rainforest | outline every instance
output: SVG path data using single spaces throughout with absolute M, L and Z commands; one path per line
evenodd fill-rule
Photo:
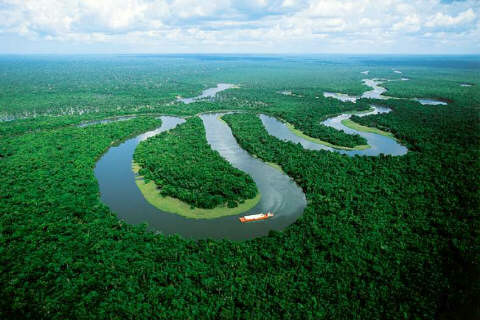
M 236 207 L 238 202 L 243 202 L 247 199 L 254 198 L 258 192 L 254 182 L 250 176 L 233 167 L 208 145 L 205 135 L 205 130 L 200 119 L 196 117 L 188 120 L 186 124 L 178 128 L 147 140 L 139 145 L 135 151 L 134 160 L 141 168 L 138 172 L 146 179 L 153 180 L 163 196 L 170 196 L 185 201 L 195 207 L 212 208 L 223 204 L 229 207 Z
M 480 317 L 480 102 L 480 56 L 304 55 L 210 55 L 206 54 L 126 55 L 0 55 L 0 319 L 474 319 Z M 240 217 L 270 212 L 274 215 L 266 220 L 241 223 Z

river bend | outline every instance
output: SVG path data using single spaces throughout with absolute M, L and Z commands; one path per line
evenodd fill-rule
M 98 162 L 95 168 L 95 175 L 99 184 L 101 200 L 105 204 L 122 219 L 131 224 L 148 223 L 150 229 L 165 234 L 179 234 L 185 237 L 194 239 L 209 238 L 225 238 L 233 240 L 244 240 L 266 235 L 271 230 L 281 230 L 294 222 L 302 214 L 306 204 L 306 198 L 300 187 L 289 177 L 280 171 L 253 157 L 239 146 L 232 134 L 228 125 L 218 118 L 223 114 L 205 114 L 200 116 L 204 123 L 208 142 L 211 146 L 215 150 L 235 167 L 249 174 L 255 182 L 262 196 L 258 204 L 253 208 L 242 214 L 214 219 L 191 219 L 175 214 L 162 211 L 153 206 L 145 199 L 135 183 L 135 175 L 132 170 L 133 154 L 137 145 L 147 138 L 173 128 L 185 120 L 174 117 L 161 117 L 162 123 L 161 127 L 128 140 L 117 146 L 111 147 L 107 152 Z M 241 215 L 272 211 L 276 214 L 272 219 L 253 223 L 241 224 L 238 219 Z

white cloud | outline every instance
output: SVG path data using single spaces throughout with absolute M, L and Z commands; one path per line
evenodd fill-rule
M 312 2 L 307 10 L 310 15 L 316 17 L 339 17 L 343 16 L 350 15 L 354 12 L 357 15 L 361 14 L 365 9 L 365 7 L 368 3 L 368 1 L 350 1 L 328 0 L 322 0 L 318 1 L 312 1 Z
M 144 18 L 145 13 L 148 8 L 147 4 L 141 1 L 133 0 L 84 0 L 79 2 L 77 7 L 75 8 L 77 12 L 77 19 L 79 15 L 83 19 L 82 23 L 88 23 L 88 20 L 95 21 L 99 25 L 111 29 L 120 29 L 127 28 Z
M 19 39 L 36 39 L 37 43 L 61 41 L 65 43 L 106 43 L 119 48 L 124 44 L 139 43 L 138 51 L 153 51 L 157 48 L 180 49 L 187 48 L 220 52 L 242 48 L 246 51 L 255 52 L 257 48 L 268 48 L 275 53 L 279 50 L 318 51 L 328 50 L 338 52 L 338 48 L 360 51 L 373 50 L 377 52 L 383 48 L 404 50 L 406 42 L 425 41 L 441 33 L 444 40 L 452 42 L 479 34 L 480 24 L 478 17 L 480 1 L 473 0 L 446 2 L 439 0 L 420 0 L 413 2 L 406 0 L 259 0 L 222 0 L 208 1 L 184 0 L 0 0 L 0 34 Z M 470 38 L 471 46 L 478 48 L 479 38 Z
M 359 22 L 359 25 L 363 27 L 376 27 L 381 25 L 381 23 L 379 20 L 375 19 L 366 18 L 362 18 Z
M 442 27 L 460 25 L 472 22 L 476 17 L 476 15 L 472 9 L 473 8 L 469 8 L 469 9 L 462 12 L 457 15 L 458 16 L 453 17 L 449 15 L 444 14 L 440 12 L 433 16 L 429 18 L 425 25 L 428 27 Z
M 394 31 L 410 33 L 419 31 L 420 29 L 421 22 L 419 17 L 415 14 L 414 15 L 410 15 L 406 16 L 403 20 L 394 24 L 392 28 Z

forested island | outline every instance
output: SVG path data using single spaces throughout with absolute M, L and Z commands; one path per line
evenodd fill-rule
M 250 201 L 241 209 L 244 211 L 259 201 L 259 195 L 255 183 L 250 176 L 232 166 L 215 151 L 211 149 L 205 137 L 205 131 L 201 119 L 197 117 L 192 117 L 185 123 L 172 130 L 153 137 L 139 144 L 134 155 L 135 164 L 139 165 L 138 173 L 145 181 L 142 191 L 148 189 L 146 185 L 151 180 L 158 190 L 159 196 L 175 198 L 187 203 L 193 208 L 212 209 L 218 207 L 225 207 L 215 211 L 214 217 L 232 214 L 227 208 L 234 208 L 248 200 L 256 198 L 255 201 Z M 180 214 L 184 214 L 195 218 L 194 212 L 179 211 Z M 237 214 L 243 211 L 232 211 Z M 203 217 L 210 216 L 206 212 Z

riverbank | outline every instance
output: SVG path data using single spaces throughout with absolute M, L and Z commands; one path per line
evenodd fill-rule
M 350 119 L 345 119 L 341 121 L 341 124 L 351 129 L 358 131 L 372 133 L 377 134 L 395 139 L 392 133 L 381 130 L 377 128 L 364 126 L 359 124 L 355 122 Z
M 301 131 L 295 128 L 292 124 L 288 123 L 285 123 L 286 127 L 294 134 L 302 138 L 311 142 L 312 142 L 336 149 L 343 150 L 364 150 L 370 148 L 370 146 L 368 145 L 359 145 L 352 148 L 353 147 L 347 147 L 335 145 L 325 141 L 321 140 L 320 139 L 311 137 L 305 134 Z
M 301 144 L 303 148 L 311 150 L 324 150 L 352 156 L 358 155 L 363 156 L 376 156 L 382 153 L 397 156 L 405 154 L 408 150 L 389 132 L 383 131 L 377 128 L 370 128 L 354 122 L 345 122 L 344 120 L 350 119 L 351 113 L 344 113 L 326 120 L 321 123 L 324 125 L 333 128 L 337 130 L 341 130 L 348 134 L 357 134 L 364 138 L 367 142 L 368 147 L 358 150 L 350 150 L 344 147 L 340 149 L 329 146 L 323 143 L 319 143 L 318 139 L 313 138 L 304 134 L 298 130 L 292 130 L 292 126 L 288 127 L 287 123 L 271 116 L 267 116 L 262 114 L 259 116 L 265 129 L 271 135 L 283 141 L 289 141 L 295 144 Z M 390 109 L 377 106 L 367 112 L 359 113 L 353 113 L 360 117 L 375 114 L 391 112 Z
M 280 165 L 276 163 L 272 162 L 264 162 L 268 165 L 276 169 L 281 172 L 281 173 L 286 174 Z
M 227 216 L 236 215 L 251 209 L 257 205 L 261 198 L 261 194 L 259 191 L 255 198 L 245 200 L 244 202 L 233 208 L 229 208 L 225 206 L 217 207 L 212 209 L 192 208 L 191 205 L 176 198 L 161 195 L 159 190 L 153 181 L 146 183 L 143 177 L 137 174 L 141 166 L 133 162 L 132 165 L 132 171 L 136 174 L 135 182 L 145 199 L 152 205 L 158 209 L 171 213 L 178 214 L 187 218 L 196 219 L 213 219 Z

